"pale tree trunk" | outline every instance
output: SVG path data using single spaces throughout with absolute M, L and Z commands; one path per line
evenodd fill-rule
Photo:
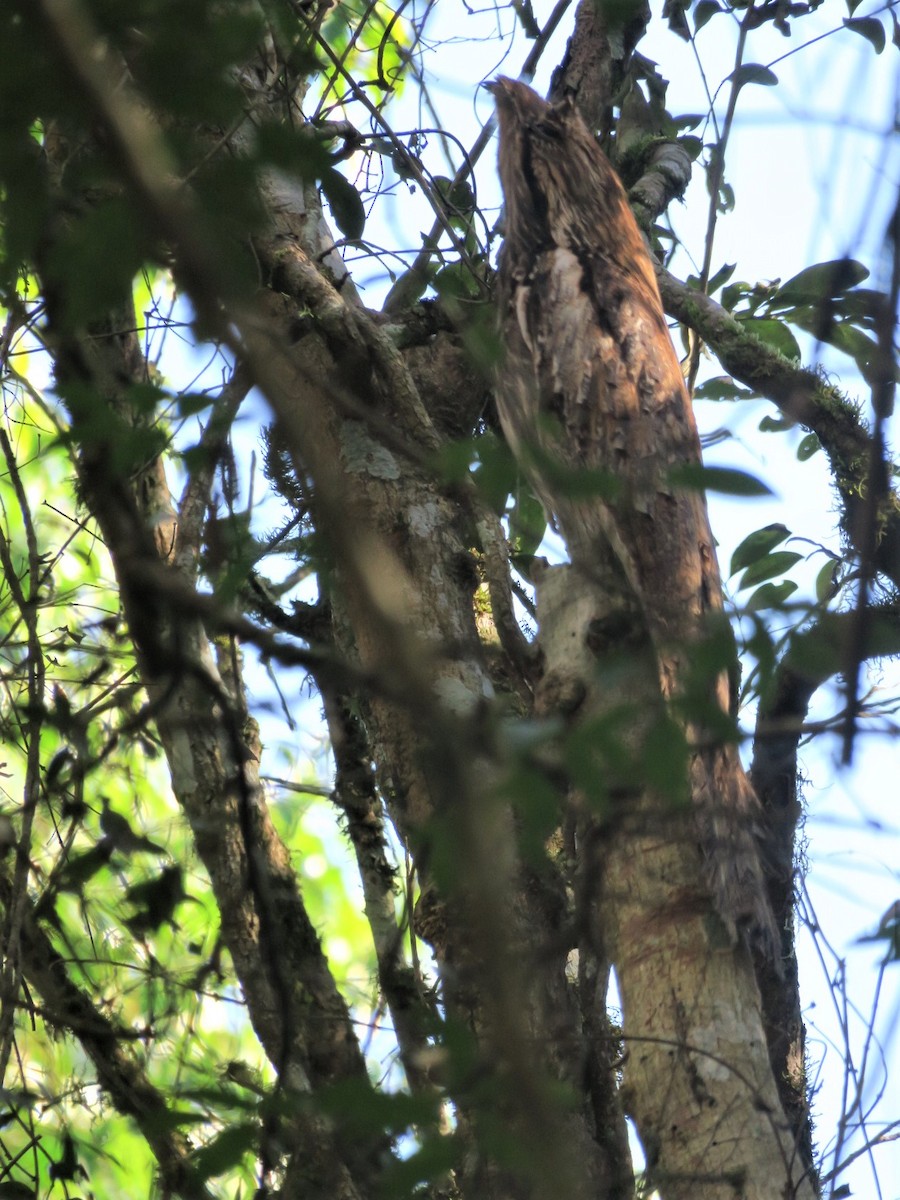
M 596 953 L 598 927 L 614 964 L 623 1006 L 622 1103 L 641 1134 L 650 1182 L 666 1197 L 813 1196 L 779 1098 L 768 1057 L 759 992 L 748 950 L 728 940 L 712 905 L 691 815 L 659 795 L 618 792 L 612 783 L 605 813 L 576 797 L 590 890 L 601 915 L 598 923 L 584 926 L 586 937 L 581 952 Z M 618 716 L 628 750 L 637 755 L 658 708 L 658 678 L 655 657 L 647 643 L 622 645 L 623 613 L 640 629 L 640 613 L 614 561 L 596 564 L 589 580 L 574 566 L 550 568 L 538 582 L 538 608 L 547 668 L 538 696 L 582 696 L 576 719 L 584 724 Z

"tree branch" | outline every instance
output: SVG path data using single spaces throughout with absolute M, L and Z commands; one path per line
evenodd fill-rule
M 666 312 L 698 333 L 709 346 L 729 374 L 778 406 L 784 417 L 814 431 L 828 456 L 834 480 L 844 505 L 843 528 L 855 545 L 860 529 L 859 517 L 867 490 L 871 456 L 869 431 L 860 416 L 859 409 L 821 375 L 788 359 L 759 340 L 716 301 L 689 288 L 659 265 L 657 275 Z M 886 499 L 882 515 L 883 533 L 874 558 L 876 569 L 900 587 L 900 499 L 893 490 Z

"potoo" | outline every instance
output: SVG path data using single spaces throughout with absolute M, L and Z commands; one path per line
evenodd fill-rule
M 704 495 L 695 487 L 678 486 L 678 469 L 701 462 L 700 444 L 680 365 L 668 332 L 651 258 L 614 170 L 572 104 L 549 105 L 524 84 L 502 78 L 490 86 L 496 102 L 499 128 L 499 169 L 505 203 L 505 239 L 499 263 L 498 298 L 505 352 L 496 383 L 497 407 L 505 435 L 566 542 L 573 565 L 590 577 L 592 563 L 610 548 L 639 604 L 657 657 L 663 696 L 668 700 L 684 694 L 691 654 L 707 617 L 722 610 L 722 590 Z M 733 745 L 713 743 L 708 731 L 694 726 L 686 731 L 697 747 L 692 756 L 691 783 L 711 888 L 719 913 L 732 932 L 741 928 L 776 961 L 780 941 L 768 901 L 755 830 L 760 808 Z M 588 471 L 603 485 L 591 496 L 566 486 L 565 475 Z M 709 685 L 715 705 L 728 713 L 728 685 L 723 673 Z

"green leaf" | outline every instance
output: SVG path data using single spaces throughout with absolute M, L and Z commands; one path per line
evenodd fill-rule
M 690 802 L 689 778 L 689 756 L 687 742 L 683 728 L 667 713 L 663 713 L 647 731 L 642 747 L 641 762 L 645 775 L 645 782 L 656 793 L 661 795 L 673 805 L 686 807 Z
M 502 514 L 506 506 L 507 499 L 516 487 L 519 474 L 519 469 L 507 445 L 491 432 L 478 437 L 466 452 L 466 457 L 470 463 L 475 452 L 479 462 L 471 469 L 474 480 L 480 494 L 495 513 Z
M 750 83 L 765 86 L 774 86 L 778 84 L 778 76 L 769 68 L 760 64 L 743 64 L 734 70 L 727 78 L 737 84 L 738 88 Z
M 775 641 L 766 621 L 757 617 L 751 617 L 753 632 L 746 640 L 744 650 L 757 661 L 742 689 L 742 700 L 754 695 L 758 696 L 764 693 L 772 681 L 777 663 L 777 657 Z
M 209 409 L 213 403 L 213 396 L 203 393 L 182 392 L 176 398 L 178 412 L 181 417 L 188 417 Z
M 853 259 L 843 258 L 813 265 L 796 274 L 778 289 L 766 305 L 769 310 L 778 310 L 805 305 L 817 305 L 828 299 L 836 298 L 865 280 L 869 275 L 868 269 L 861 263 Z
M 786 551 L 779 551 L 766 555 L 755 562 L 746 569 L 738 586 L 738 590 L 743 590 L 748 587 L 783 574 L 798 562 L 802 560 L 802 555 L 796 552 Z
M 690 8 L 692 0 L 669 0 L 664 7 L 664 13 L 670 30 L 685 41 L 690 41 L 691 36 L 686 14 L 686 10 Z M 605 0 L 605 20 L 609 21 L 608 10 L 619 8 L 623 15 L 627 11 L 630 17 L 635 7 L 629 0 L 615 0 L 611 5 L 610 0 Z M 622 24 L 621 17 L 618 24 Z
M 758 561 L 791 536 L 791 531 L 781 523 L 774 523 L 750 533 L 737 547 L 731 556 L 729 575 L 732 575 Z
M 322 190 L 328 202 L 336 224 L 342 233 L 351 240 L 359 240 L 364 230 L 366 218 L 365 209 L 361 198 L 355 187 L 339 172 L 332 167 L 322 173 L 321 180 Z
M 434 286 L 442 300 L 463 300 L 475 298 L 480 294 L 480 288 L 479 281 L 474 277 L 468 264 L 461 261 L 457 261 L 442 268 L 436 275 L 434 279 Z
M 751 398 L 755 394 L 750 390 L 741 386 L 729 376 L 718 376 L 705 381 L 694 390 L 693 397 L 696 400 L 723 401 L 731 401 Z
M 691 160 L 694 161 L 699 157 L 703 149 L 703 142 L 701 138 L 695 135 L 682 135 L 677 139 L 678 143 L 686 152 Z
M 698 0 L 694 12 L 694 16 L 695 32 L 697 32 L 717 13 L 723 10 L 716 0 Z
M 771 317 L 751 317 L 738 317 L 744 327 L 767 345 L 776 350 L 786 358 L 796 361 L 801 360 L 801 351 L 798 343 L 785 321 Z
M 258 126 L 255 133 L 255 155 L 260 161 L 274 165 L 286 171 L 298 174 L 305 180 L 312 181 L 332 168 L 330 155 L 323 139 L 315 136 L 307 127 L 300 130 L 291 125 L 278 123 L 274 121 L 265 121 Z
M 444 484 L 458 484 L 472 472 L 474 460 L 477 454 L 475 439 L 464 438 L 446 443 L 440 447 L 433 460 L 434 470 Z
M 51 242 L 46 264 L 63 301 L 65 319 L 74 326 L 95 318 L 131 295 L 133 279 L 150 250 L 147 231 L 139 219 L 136 209 L 121 197 L 113 197 L 85 210 L 77 220 L 60 224 L 60 236 Z
M 773 494 L 770 488 L 759 479 L 740 469 L 717 467 L 709 467 L 698 464 L 686 464 L 673 468 L 669 473 L 668 479 L 676 485 L 703 491 L 712 491 L 730 495 L 743 496 L 764 496 Z
M 624 705 L 575 727 L 566 738 L 564 760 L 568 777 L 583 792 L 588 804 L 602 814 L 608 811 L 611 791 L 636 789 L 641 786 L 644 774 L 642 756 L 638 747 L 632 746 L 636 715 L 629 706 Z
M 440 175 L 433 177 L 432 182 L 440 198 L 449 209 L 459 216 L 470 216 L 475 212 L 476 206 L 475 194 L 470 183 L 466 179 L 455 183 L 448 177 Z
M 874 47 L 875 51 L 879 54 L 884 50 L 886 42 L 886 33 L 882 24 L 876 17 L 866 17 L 862 18 L 843 18 L 843 26 L 862 36 Z
M 877 342 L 847 322 L 834 324 L 828 332 L 827 341 L 853 358 L 859 370 L 866 382 L 872 385 L 878 381 L 879 373 L 877 366 L 880 357 Z
M 707 286 L 707 293 L 712 295 L 720 288 L 729 282 L 736 268 L 736 263 L 730 264 L 726 263 L 715 272 L 709 280 Z
M 722 306 L 732 313 L 739 302 L 745 299 L 752 291 L 752 285 L 746 281 L 736 281 L 723 288 L 721 299 Z
M 576 499 L 596 497 L 611 500 L 617 499 L 622 493 L 622 482 L 612 471 L 578 467 L 574 468 L 560 462 L 559 458 L 536 443 L 532 442 L 524 445 L 523 450 L 552 489 L 563 495 Z M 547 426 L 554 426 L 552 419 Z
M 513 491 L 513 506 L 509 514 L 511 550 L 515 556 L 530 558 L 537 550 L 545 534 L 547 527 L 547 520 L 543 506 L 526 478 L 521 474 Z
M 340 1122 L 343 1129 L 359 1139 L 385 1130 L 398 1134 L 417 1124 L 429 1124 L 437 1119 L 439 1102 L 435 1096 L 427 1094 L 413 1095 L 402 1092 L 379 1092 L 370 1087 L 365 1080 L 350 1079 L 330 1086 L 319 1094 L 314 1101 L 303 1101 L 312 1112 L 319 1111 Z
M 797 459 L 802 462 L 806 461 L 815 455 L 821 447 L 818 437 L 815 433 L 811 432 L 804 436 L 797 448 Z
M 691 130 L 695 128 L 705 120 L 705 114 L 691 113 L 676 116 L 672 118 L 672 123 L 676 130 Z
M 768 415 L 763 417 L 759 423 L 758 427 L 761 432 L 783 432 L 793 428 L 794 422 L 782 417 L 775 417 Z
M 751 612 L 763 609 L 776 609 L 782 606 L 788 597 L 797 590 L 797 584 L 789 580 L 785 580 L 778 584 L 765 583 L 753 593 L 745 606 L 746 611 Z
M 448 1174 L 456 1164 L 461 1152 L 455 1136 L 428 1136 L 423 1139 L 420 1149 L 403 1160 L 392 1160 L 382 1173 L 382 1195 L 389 1200 L 404 1200 L 408 1197 L 421 1194 L 421 1189 L 418 1185 L 442 1178 Z
M 841 562 L 830 558 L 819 571 L 816 576 L 815 589 L 817 600 L 821 603 L 825 603 L 832 599 L 837 593 Z
M 735 194 L 732 185 L 726 182 L 722 182 L 719 186 L 719 191 L 717 201 L 717 208 L 720 213 L 727 213 L 733 211 L 735 204 Z
M 869 300 L 858 292 L 850 292 L 841 300 L 836 301 L 834 315 L 838 316 L 842 307 L 852 310 L 862 308 L 864 316 L 852 319 L 823 321 L 821 311 L 813 308 L 798 308 L 792 312 L 789 319 L 795 325 L 846 354 L 853 359 L 866 382 L 873 386 L 879 379 L 879 367 L 880 355 L 876 341 L 860 329 L 857 322 L 871 325 L 869 314 L 872 310 Z

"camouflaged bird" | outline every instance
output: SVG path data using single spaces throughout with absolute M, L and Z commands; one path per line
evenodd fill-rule
M 501 78 L 492 84 L 499 125 L 499 171 L 505 200 L 504 239 L 498 270 L 498 302 L 505 354 L 497 374 L 496 400 L 503 431 L 564 538 L 573 564 L 589 576 L 602 546 L 611 548 L 629 586 L 638 598 L 657 657 L 663 696 L 683 695 L 691 653 L 705 619 L 722 610 L 722 589 L 704 496 L 697 488 L 677 487 L 672 471 L 702 462 L 698 434 L 679 363 L 664 316 L 653 264 L 615 172 L 571 102 L 551 106 L 524 84 Z M 721 744 L 698 750 L 692 758 L 691 784 L 716 907 L 733 934 L 739 926 L 776 961 L 780 940 L 769 905 L 754 831 L 760 808 L 733 746 Z M 589 471 L 602 485 L 589 497 L 559 482 L 559 469 L 571 476 Z M 716 681 L 714 703 L 727 714 L 730 692 L 724 673 Z M 688 729 L 694 742 L 710 741 L 705 729 Z

